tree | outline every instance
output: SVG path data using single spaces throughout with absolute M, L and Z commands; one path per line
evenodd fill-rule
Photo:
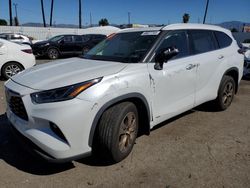
M 2 25 L 6 26 L 7 25 L 7 21 L 3 19 L 0 19 L 0 25 Z
M 183 16 L 183 23 L 188 23 L 189 21 L 190 15 L 187 13 L 186 12 Z
M 99 26 L 105 26 L 109 25 L 109 23 L 107 19 L 106 18 L 102 18 L 99 22 Z
M 15 15 L 14 20 L 14 24 L 15 26 L 19 26 L 19 22 L 17 17 Z
M 237 32 L 239 31 L 235 28 L 233 28 L 232 27 L 231 32 Z

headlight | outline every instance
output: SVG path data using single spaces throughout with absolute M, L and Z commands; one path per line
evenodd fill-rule
M 58 102 L 72 99 L 76 97 L 78 95 L 83 91 L 101 81 L 102 79 L 103 78 L 99 78 L 76 84 L 59 88 L 33 93 L 30 95 L 33 103 L 41 104 L 42 103 Z

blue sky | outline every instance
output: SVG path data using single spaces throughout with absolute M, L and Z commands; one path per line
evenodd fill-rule
M 147 23 L 164 24 L 180 22 L 182 21 L 182 16 L 185 12 L 190 14 L 190 22 L 202 22 L 203 18 L 206 0 L 82 0 L 83 25 L 88 25 L 90 22 L 90 11 L 92 15 L 93 24 L 96 24 L 102 18 L 107 18 L 110 23 L 119 24 L 128 23 L 128 12 L 131 12 L 131 22 L 134 23 L 146 24 Z M 220 23 L 226 21 L 235 21 L 250 22 L 250 0 L 210 0 L 210 3 L 207 18 L 207 23 Z M 78 24 L 78 0 L 54 0 L 54 14 L 53 21 L 57 24 Z M 38 22 L 42 23 L 41 8 L 40 0 L 12 0 L 13 2 L 18 4 L 18 15 L 20 23 L 34 22 Z M 9 19 L 8 4 L 8 0 L 0 0 L 0 17 L 7 20 Z M 50 0 L 44 0 L 44 4 L 46 17 L 46 22 L 49 23 L 50 7 Z M 13 8 L 13 16 L 15 15 L 14 6 Z

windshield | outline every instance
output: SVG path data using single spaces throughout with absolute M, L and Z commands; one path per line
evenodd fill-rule
M 60 35 L 58 36 L 53 37 L 47 40 L 54 42 L 55 42 L 62 39 L 64 36 Z
M 107 38 L 107 39 L 103 41 L 96 46 L 83 56 L 83 58 L 90 59 L 102 60 L 107 61 L 115 61 L 129 63 L 137 63 L 142 60 L 146 53 L 151 47 L 155 41 L 160 32 L 161 31 L 149 31 L 147 32 L 137 32 L 119 33 Z

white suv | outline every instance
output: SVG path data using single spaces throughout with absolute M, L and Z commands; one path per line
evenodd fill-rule
M 38 153 L 49 160 L 56 161 L 71 160 L 88 155 L 93 151 L 99 151 L 101 156 L 107 156 L 115 162 L 121 161 L 130 153 L 138 134 L 149 133 L 151 128 L 163 121 L 208 101 L 212 101 L 217 109 L 224 110 L 230 105 L 236 92 L 243 73 L 243 55 L 238 52 L 238 45 L 229 31 L 217 26 L 193 24 L 175 24 L 160 28 L 127 29 L 109 37 L 91 50 L 81 58 L 72 58 L 34 67 L 15 76 L 6 82 L 7 114 L 9 120 L 16 133 L 22 137 Z

